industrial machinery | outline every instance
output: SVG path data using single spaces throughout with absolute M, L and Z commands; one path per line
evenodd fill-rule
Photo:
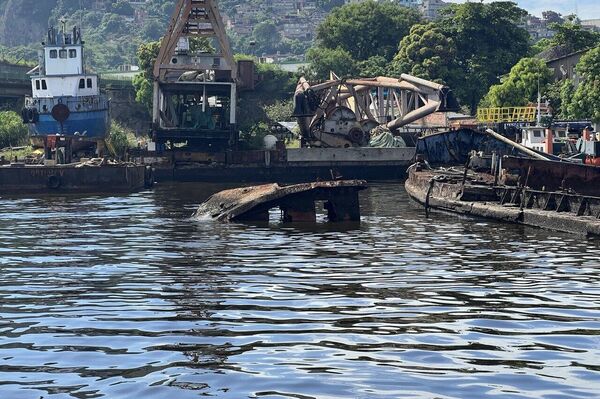
M 332 79 L 318 84 L 312 85 L 302 77 L 298 83 L 294 99 L 295 105 L 294 115 L 298 120 L 304 146 L 317 147 L 334 147 L 339 148 L 368 146 L 373 129 L 394 131 L 435 112 L 459 111 L 459 106 L 451 90 L 446 86 L 405 74 L 399 79 L 387 77 L 379 77 L 367 79 L 340 79 L 332 73 Z
M 238 66 L 234 60 L 223 22 L 216 4 L 215 0 L 178 0 L 167 32 L 162 41 L 160 51 L 154 67 L 153 129 L 152 136 L 158 148 L 185 148 L 189 151 L 217 152 L 232 147 L 237 142 L 236 119 L 236 103 L 238 80 Z M 200 42 L 206 45 L 202 50 L 194 49 L 194 44 Z

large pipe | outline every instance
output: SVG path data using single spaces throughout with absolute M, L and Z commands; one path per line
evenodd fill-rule
M 544 156 L 532 150 L 501 135 L 497 133 L 491 129 L 487 129 L 485 132 L 490 136 L 509 145 L 530 156 L 537 159 L 542 160 L 550 160 L 550 158 Z
M 440 105 L 440 102 L 431 102 L 430 104 L 426 105 L 415 110 L 410 112 L 404 116 L 396 119 L 390 122 L 386 125 L 389 130 L 394 130 L 413 122 L 433 113 L 437 110 Z
M 430 88 L 434 90 L 441 90 L 446 86 L 420 78 L 410 75 L 406 74 L 402 74 L 401 77 L 402 80 L 418 85 L 424 86 Z

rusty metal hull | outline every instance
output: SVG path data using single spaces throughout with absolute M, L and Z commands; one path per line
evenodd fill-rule
M 472 150 L 481 151 L 488 154 L 495 153 L 500 156 L 507 155 L 519 155 L 520 153 L 516 148 L 484 132 L 468 129 L 459 129 L 457 130 L 434 134 L 422 137 L 417 141 L 416 153 L 424 157 L 430 164 L 443 165 L 464 165 L 468 159 L 469 155 Z
M 600 196 L 600 167 L 588 165 L 565 162 L 547 161 L 516 157 L 505 157 L 502 162 L 509 175 L 517 176 L 518 180 L 523 182 L 527 179 L 527 186 L 534 189 L 550 191 L 565 190 L 571 190 L 579 194 L 594 196 Z
M 405 187 L 411 199 L 424 206 L 428 210 L 432 209 L 471 216 L 481 217 L 518 224 L 589 236 L 600 236 L 600 197 L 583 197 L 561 192 L 543 192 L 513 187 L 496 187 L 490 184 L 485 184 L 485 179 L 474 183 L 469 181 L 463 186 L 461 177 L 441 179 L 435 170 L 418 170 L 414 166 L 409 172 Z
M 307 183 L 288 186 L 281 186 L 277 184 L 271 184 L 226 190 L 213 195 L 199 207 L 193 217 L 197 219 L 212 219 L 223 222 L 244 221 L 269 222 L 269 209 L 279 207 L 282 212 L 284 222 L 316 222 L 316 216 L 315 201 L 325 201 L 325 207 L 328 212 L 328 221 L 360 221 L 360 214 L 358 192 L 367 188 L 366 181 L 351 180 Z
M 141 190 L 153 184 L 153 178 L 148 168 L 144 166 L 124 165 L 115 165 L 95 167 L 76 167 L 71 165 L 63 166 L 6 166 L 0 167 L 0 194 L 41 193 L 98 193 L 131 192 Z

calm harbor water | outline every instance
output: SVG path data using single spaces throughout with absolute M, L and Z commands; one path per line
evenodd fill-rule
M 426 220 L 421 210 L 411 206 L 401 185 L 376 186 L 362 195 L 363 221 L 361 226 L 309 227 L 226 225 L 188 220 L 193 210 L 215 187 L 183 185 L 158 187 L 155 191 L 118 197 L 0 198 L 0 399 L 33 398 L 265 398 L 600 398 L 600 245 L 595 241 L 546 231 L 445 215 Z

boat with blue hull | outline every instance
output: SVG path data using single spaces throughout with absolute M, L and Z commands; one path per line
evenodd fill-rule
M 100 93 L 98 75 L 86 71 L 84 60 L 84 45 L 80 29 L 75 27 L 70 31 L 66 29 L 65 21 L 62 21 L 62 29 L 51 27 L 48 31 L 46 40 L 43 44 L 43 50 L 40 54 L 40 64 L 30 72 L 33 96 L 25 99 L 25 107 L 22 112 L 23 121 L 29 125 L 30 135 L 34 141 L 43 142 L 44 148 L 53 147 L 58 138 L 72 142 L 74 146 L 80 147 L 86 144 L 92 145 L 106 138 L 110 130 L 109 100 Z

